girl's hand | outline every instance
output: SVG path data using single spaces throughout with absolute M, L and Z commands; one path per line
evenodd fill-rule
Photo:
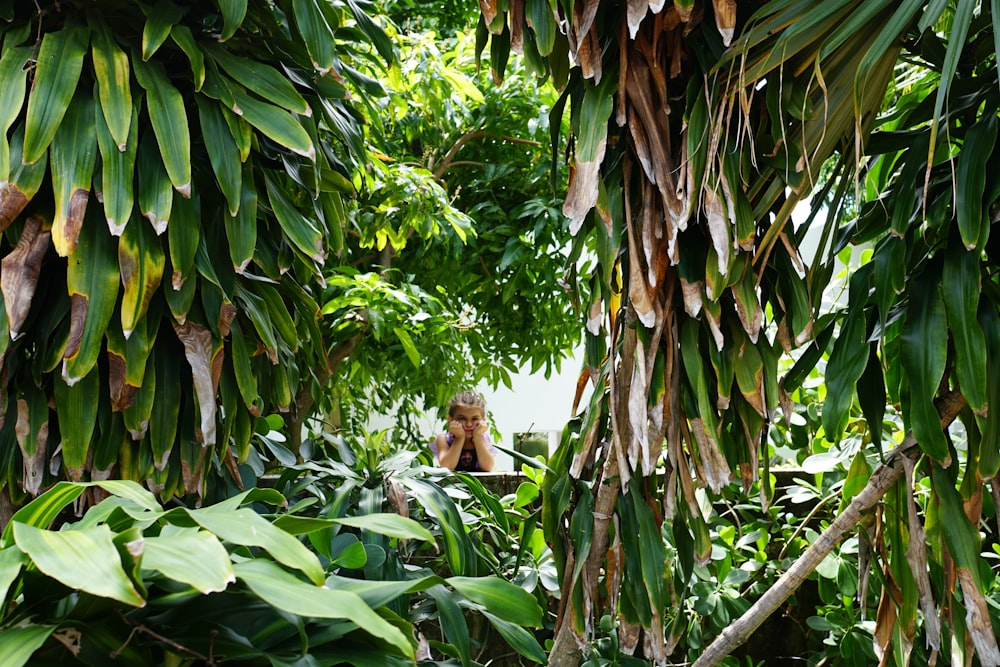
M 464 443 L 466 436 L 466 432 L 461 422 L 449 420 L 448 425 L 448 432 L 453 435 L 457 444 Z
M 481 421 L 474 429 L 473 435 L 477 435 L 481 436 L 487 432 L 488 428 L 488 423 L 485 421 Z

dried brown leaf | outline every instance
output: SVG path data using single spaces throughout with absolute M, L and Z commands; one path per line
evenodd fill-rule
M 222 350 L 214 344 L 211 330 L 189 321 L 182 325 L 174 325 L 174 329 L 185 350 L 185 356 L 191 369 L 197 404 L 200 416 L 200 439 L 203 447 L 210 447 L 216 444 L 216 392 L 219 374 L 221 370 Z
M 0 263 L 0 290 L 2 290 L 8 321 L 8 326 L 11 338 L 17 338 L 30 310 L 41 269 L 42 260 L 50 244 L 50 232 L 42 230 L 43 222 L 38 216 L 31 216 L 26 221 L 20 239 L 15 247 Z

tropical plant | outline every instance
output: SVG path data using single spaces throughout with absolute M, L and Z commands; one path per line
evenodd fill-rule
M 981 566 L 979 524 L 985 486 L 1000 466 L 995 383 L 986 382 L 1000 363 L 1000 314 L 993 215 L 1000 193 L 995 166 L 997 115 L 997 7 L 979 2 L 774 1 L 745 6 L 732 0 L 654 2 L 512 0 L 508 3 L 482 2 L 481 45 L 489 44 L 490 64 L 499 79 L 511 50 L 520 50 L 529 68 L 552 79 L 563 91 L 556 109 L 568 109 L 572 127 L 566 143 L 574 171 L 563 208 L 580 243 L 590 245 L 597 257 L 587 339 L 587 364 L 597 384 L 592 401 L 567 431 L 545 485 L 546 537 L 558 555 L 565 605 L 550 663 L 573 664 L 604 611 L 617 618 L 622 647 L 664 664 L 677 635 L 666 622 L 679 598 L 659 535 L 666 520 L 700 565 L 711 559 L 711 534 L 695 490 L 703 486 L 716 495 L 735 477 L 749 490 L 770 457 L 764 446 L 774 413 L 828 351 L 822 436 L 840 441 L 853 403 L 859 406 L 869 425 L 863 444 L 874 452 L 893 448 L 824 534 L 750 610 L 703 650 L 695 665 L 715 665 L 772 612 L 886 493 L 891 494 L 875 513 L 897 512 L 879 535 L 872 567 L 886 581 L 873 634 L 878 658 L 907 664 L 921 622 L 933 655 L 949 644 L 989 666 L 1000 662 L 985 596 L 995 575 Z M 871 243 L 874 256 L 850 278 L 848 305 L 824 314 L 821 297 L 836 269 L 836 255 L 849 243 Z M 796 228 L 790 214 L 812 191 L 830 158 L 838 166 L 820 194 L 833 205 Z M 899 410 L 906 438 L 887 438 L 881 427 L 887 404 Z M 958 416 L 970 437 L 960 459 L 947 428 Z M 843 192 L 856 190 L 857 219 L 841 219 Z M 796 366 L 779 378 L 777 358 L 798 348 Z M 818 252 L 802 253 L 807 231 L 818 230 Z M 774 494 L 764 473 L 759 489 L 765 507 Z M 913 490 L 927 486 L 926 502 L 917 505 Z
M 274 486 L 292 503 L 292 523 L 312 516 L 328 525 L 327 530 L 310 533 L 310 542 L 341 583 L 358 590 L 392 590 L 398 595 L 386 604 L 395 614 L 412 622 L 427 642 L 427 649 L 461 661 L 463 665 L 478 663 L 480 656 L 497 657 L 497 640 L 531 661 L 545 663 L 545 654 L 532 631 L 542 625 L 543 611 L 552 599 L 545 591 L 545 546 L 533 529 L 538 516 L 523 509 L 537 497 L 538 487 L 525 481 L 514 495 L 500 500 L 473 476 L 429 466 L 429 449 L 399 446 L 383 431 L 362 437 L 321 435 L 321 443 L 312 443 L 312 460 L 280 470 Z M 404 540 L 365 527 L 388 516 L 404 517 L 434 536 L 434 541 Z
M 341 249 L 354 168 L 368 159 L 357 104 L 380 89 L 365 73 L 393 59 L 391 45 L 364 0 L 200 2 L 1 2 L 3 139 L 0 143 L 2 291 L 0 310 L 0 445 L 3 485 L 16 506 L 58 480 L 143 479 L 165 499 L 178 495 L 200 502 L 216 472 L 242 484 L 238 466 L 248 455 L 256 416 L 294 409 L 293 398 L 323 376 L 328 354 L 318 326 L 324 261 Z

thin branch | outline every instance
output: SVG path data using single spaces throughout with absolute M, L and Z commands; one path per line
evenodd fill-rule
M 472 140 L 480 138 L 491 138 L 510 143 L 514 143 L 535 146 L 540 146 L 539 142 L 519 138 L 507 135 L 495 135 L 484 130 L 472 130 L 461 136 L 449 150 L 443 158 L 440 165 L 435 166 L 432 164 L 429 165 L 436 179 L 441 179 L 446 172 L 455 164 L 454 159 L 459 150 Z
M 760 599 L 721 633 L 694 663 L 692 667 L 715 667 L 735 649 L 747 641 L 754 631 L 796 591 L 801 584 L 861 520 L 863 513 L 871 509 L 904 475 L 904 465 L 896 465 L 903 456 L 910 456 L 917 443 L 911 432 L 887 457 L 885 462 L 876 468 L 864 489 L 853 498 L 848 506 Z M 942 428 L 946 428 L 966 405 L 965 397 L 956 391 L 944 396 L 939 406 Z

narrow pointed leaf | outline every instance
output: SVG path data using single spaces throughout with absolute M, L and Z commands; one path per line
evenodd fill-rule
M 156 146 L 155 138 L 147 132 L 140 140 L 137 155 L 138 202 L 141 213 L 148 219 L 154 230 L 158 235 L 166 231 L 171 215 L 173 203 L 173 190 Z
M 242 24 L 247 12 L 248 0 L 219 0 L 219 6 L 222 11 L 223 17 L 223 29 L 220 40 L 225 41 L 232 37 L 236 31 Z
M 188 58 L 190 63 L 194 80 L 194 91 L 199 92 L 204 83 L 206 77 L 206 73 L 203 53 L 195 40 L 191 30 L 187 26 L 178 24 L 173 26 L 170 33 L 172 40 L 178 45 Z
M 315 149 L 307 132 L 291 113 L 277 106 L 262 101 L 234 88 L 232 92 L 237 106 L 241 112 L 242 117 L 254 127 L 273 141 L 311 160 L 315 158 Z
M 174 289 L 178 289 L 194 270 L 196 257 L 201 238 L 201 229 L 194 200 L 175 196 L 170 224 L 168 228 L 168 245 L 173 272 L 171 283 Z
M 195 97 L 198 109 L 202 136 L 209 154 L 210 161 L 220 187 L 228 202 L 230 216 L 236 216 L 239 210 L 243 193 L 242 168 L 240 151 L 229 129 L 222 111 L 217 102 L 200 95 Z
M 922 450 L 937 460 L 943 462 L 950 460 L 948 445 L 941 427 L 940 417 L 934 402 L 945 369 L 947 353 L 947 323 L 945 306 L 938 283 L 925 273 L 916 280 L 910 291 L 910 304 L 901 334 L 902 345 L 901 354 L 902 365 L 909 379 L 910 393 L 910 419 L 912 430 Z
M 236 214 L 226 217 L 225 226 L 230 256 L 233 266 L 237 273 L 243 273 L 253 258 L 257 242 L 257 192 L 252 177 L 252 168 L 249 164 L 244 166 L 244 171 L 240 196 L 239 210 Z
M 297 27 L 315 68 L 321 72 L 326 72 L 333 66 L 335 55 L 334 47 L 336 42 L 332 31 L 316 0 L 292 0 L 293 13 Z
M 26 625 L 9 628 L 0 633 L 0 655 L 4 656 L 4 664 L 8 667 L 22 667 L 28 664 L 35 652 L 43 646 L 49 637 L 58 627 L 57 625 Z
M 956 171 L 956 181 L 962 185 L 956 189 L 956 214 L 959 230 L 964 244 L 967 249 L 975 248 L 980 238 L 981 228 L 984 223 L 983 210 L 983 201 L 986 178 L 986 164 L 995 147 L 998 129 L 998 121 L 996 112 L 988 112 L 969 129 L 959 155 Z
M 157 62 L 144 63 L 133 57 L 133 64 L 137 80 L 147 93 L 146 104 L 164 166 L 174 188 L 185 197 L 190 197 L 191 181 L 191 142 L 187 116 L 182 95 L 168 78 L 161 64 Z
M 0 233 L 7 228 L 33 198 L 38 191 L 47 172 L 48 160 L 48 152 L 44 153 L 42 158 L 32 164 L 24 164 L 22 160 L 23 126 L 19 126 L 12 137 L 10 145 L 10 158 L 11 170 L 7 187 L 0 189 Z
M 270 65 L 245 58 L 237 57 L 224 48 L 213 45 L 204 45 L 204 49 L 232 79 L 260 97 L 293 113 L 307 115 L 311 113 L 309 106 L 286 76 Z
M 955 346 L 955 368 L 960 387 L 970 406 L 975 410 L 981 410 L 987 403 L 987 358 L 985 337 L 977 318 L 981 286 L 979 253 L 959 247 L 952 247 L 947 251 L 941 285 L 943 292 L 948 324 Z
M 336 519 L 332 522 L 339 524 L 366 530 L 390 537 L 405 539 L 417 539 L 434 543 L 434 536 L 419 523 L 406 517 L 390 513 L 376 513 Z
M 161 469 L 166 467 L 167 461 L 175 443 L 178 427 L 181 401 L 180 366 L 172 356 L 161 352 L 154 355 L 153 366 L 156 375 L 157 397 L 150 414 L 149 435 L 154 461 L 154 466 Z
M 35 162 L 43 156 L 59 127 L 77 88 L 89 40 L 89 29 L 76 26 L 69 26 L 58 31 L 45 34 L 38 54 L 34 80 L 29 98 L 26 120 L 23 161 L 28 164 Z
M 25 100 L 27 72 L 26 64 L 31 57 L 31 49 L 26 47 L 5 46 L 0 59 L 0 79 L 4 84 L 0 91 L 0 129 L 4 135 L 0 143 L 0 182 L 5 181 L 10 173 L 10 163 L 9 146 L 6 139 L 7 132 L 22 110 Z
M 234 321 L 231 330 L 231 349 L 230 358 L 232 362 L 235 376 L 239 390 L 245 404 L 249 406 L 255 404 L 259 397 L 259 391 L 256 376 L 253 371 L 253 367 L 249 349 L 238 321 Z
M 149 61 L 170 34 L 172 28 L 182 17 L 181 9 L 168 0 L 159 0 L 149 13 L 143 28 L 142 41 L 142 61 Z
M 287 198 L 280 187 L 269 177 L 266 184 L 269 199 L 273 212 L 285 234 L 293 246 L 310 258 L 318 262 L 323 261 L 324 255 L 322 234 Z

